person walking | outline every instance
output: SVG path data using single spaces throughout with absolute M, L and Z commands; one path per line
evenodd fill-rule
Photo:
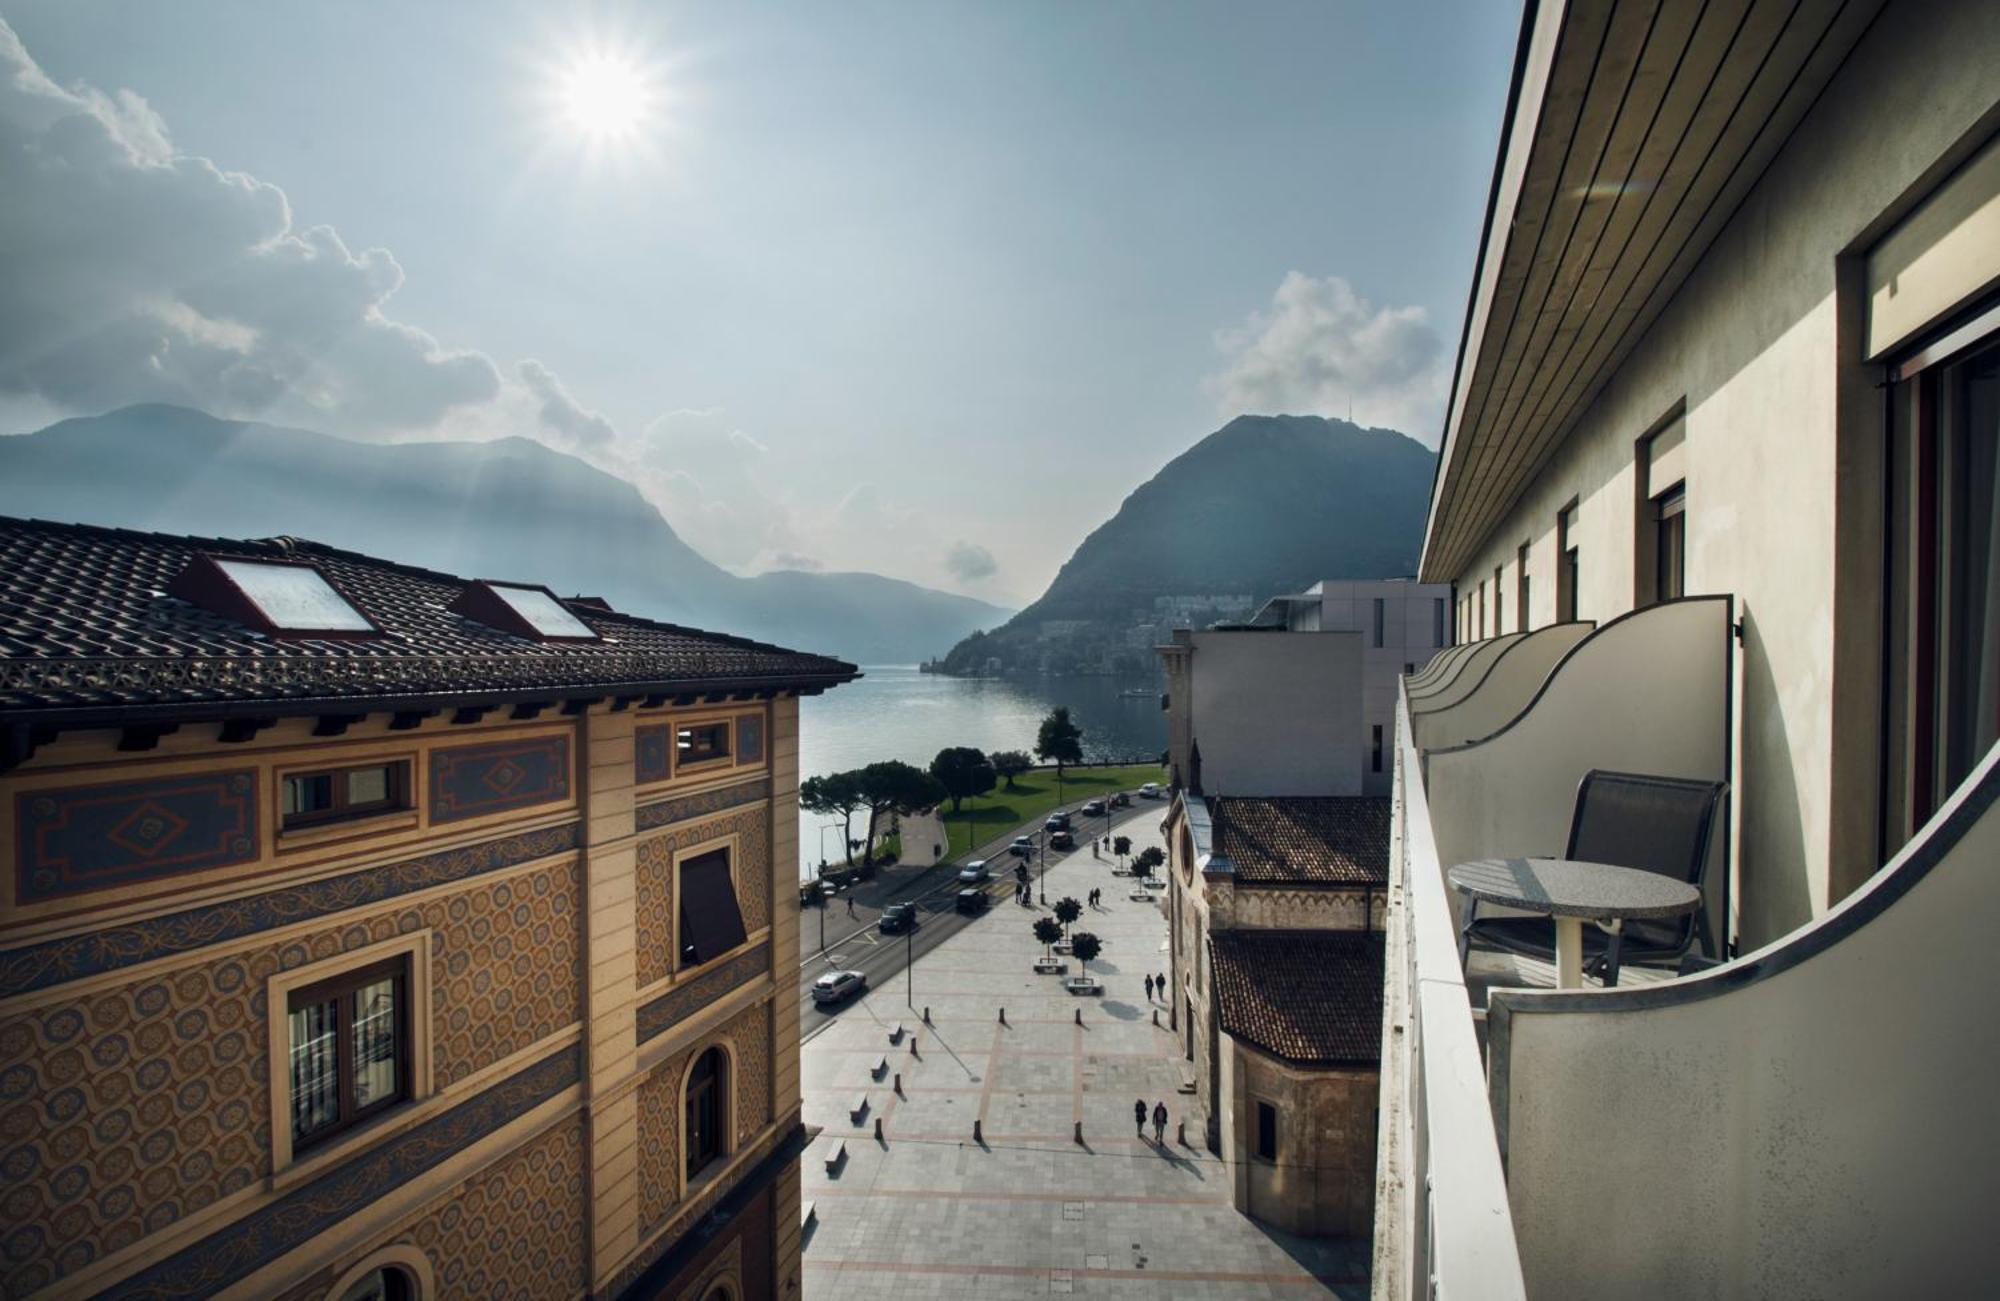
M 1145 1122 L 1147 1117 L 1147 1106 L 1141 1098 L 1135 1102 L 1135 1123 L 1137 1135 L 1143 1139 Z
M 846 901 L 846 905 L 847 915 L 851 918 L 856 917 L 855 906 L 855 901 L 851 895 Z
M 1145 983 L 1146 996 L 1149 1002 L 1153 1001 L 1155 983 L 1152 975 L 1148 974 L 1145 978 L 1144 985 Z
M 1152 1115 L 1155 1131 L 1156 1143 L 1164 1143 L 1164 1130 L 1169 1118 L 1169 1114 L 1163 1100 L 1156 1103 Z
M 1156 987 L 1160 992 L 1162 999 L 1165 995 L 1166 979 L 1163 973 L 1156 977 Z

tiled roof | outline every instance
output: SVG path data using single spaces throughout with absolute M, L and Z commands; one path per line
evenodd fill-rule
M 1385 797 L 1257 797 L 1217 796 L 1207 800 L 1213 825 L 1213 853 L 1228 859 L 1238 884 L 1386 885 L 1390 832 L 1390 800 Z
M 0 517 L 0 712 L 49 711 L 64 714 L 124 707 L 245 701 L 479 699 L 482 695 L 569 694 L 595 687 L 670 690 L 677 684 L 826 686 L 856 677 L 856 667 L 839 660 L 612 612 L 584 602 L 567 607 L 603 639 L 595 642 L 546 642 L 518 636 L 447 611 L 469 580 L 295 539 L 237 540 L 197 538 Z M 273 637 L 165 594 L 168 586 L 195 554 L 309 562 L 381 629 L 381 635 L 349 638 Z
M 1384 960 L 1383 936 L 1377 931 L 1251 931 L 1215 931 L 1209 938 L 1213 984 L 1222 1031 L 1293 1064 L 1372 1065 L 1379 1063 Z

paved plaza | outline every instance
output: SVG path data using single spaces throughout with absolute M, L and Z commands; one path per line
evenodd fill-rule
M 1143 977 L 1167 970 L 1166 924 L 1157 903 L 1131 901 L 1131 882 L 1085 848 L 1049 868 L 1048 900 L 1102 888 L 1105 901 L 1076 924 L 1104 940 L 1104 954 L 1090 969 L 1106 986 L 1102 996 L 1074 997 L 1030 966 L 1043 951 L 1029 931 L 1038 911 L 1005 902 L 916 961 L 909 995 L 902 974 L 875 987 L 804 1044 L 802 1054 L 805 1122 L 822 1130 L 805 1155 L 804 1199 L 816 1209 L 804 1250 L 806 1293 L 814 1301 L 854 1298 L 1019 1297 L 1065 1294 L 1161 1298 L 1365 1296 L 1368 1243 L 1297 1239 L 1257 1225 L 1231 1208 L 1228 1167 L 1198 1144 L 1203 1119 L 1177 1087 L 1188 1076 L 1163 1001 L 1148 1002 Z M 1134 1135 L 1133 1103 L 1165 1101 L 1171 1117 L 1164 1145 Z M 1123 827 L 1139 847 L 1160 842 L 1156 816 Z M 844 1141 L 846 1158 L 829 1174 L 824 1158 Z M 1175 1141 L 1183 1119 L 1193 1147 Z

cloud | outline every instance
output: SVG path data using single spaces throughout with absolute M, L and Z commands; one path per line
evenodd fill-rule
M 608 447 L 616 438 L 616 432 L 610 421 L 600 414 L 584 409 L 572 396 L 558 377 L 541 362 L 533 359 L 524 359 L 517 364 L 517 372 L 529 391 L 540 403 L 538 415 L 542 427 L 557 434 L 560 439 L 583 449 L 596 450 Z
M 960 540 L 954 542 L 947 551 L 944 560 L 945 569 L 961 582 L 973 582 L 993 577 L 998 571 L 998 563 L 989 549 L 978 544 Z
M 61 87 L 45 76 L 9 25 L 0 21 L 0 312 L 0 394 L 89 411 L 141 400 L 182 401 L 227 414 L 265 414 L 276 408 L 330 427 L 375 433 L 430 427 L 455 407 L 491 401 L 503 381 L 492 361 L 476 352 L 446 349 L 430 335 L 384 313 L 404 274 L 386 249 L 353 250 L 330 226 L 297 227 L 282 189 L 175 149 L 164 121 L 136 94 Z
M 753 567 L 760 572 L 779 570 L 789 570 L 811 572 L 823 572 L 827 566 L 816 558 L 795 551 L 778 550 L 761 553 Z
M 1281 281 L 1268 311 L 1253 313 L 1241 326 L 1217 332 L 1216 343 L 1226 359 L 1222 370 L 1207 381 L 1222 414 L 1310 413 L 1346 417 L 1351 409 L 1357 422 L 1387 426 L 1434 443 L 1440 425 L 1445 392 L 1444 347 L 1421 307 L 1375 307 L 1337 275 L 1317 279 L 1292 270 Z

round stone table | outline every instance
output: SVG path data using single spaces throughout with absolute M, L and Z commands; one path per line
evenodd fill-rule
M 1460 863 L 1447 871 L 1451 886 L 1475 899 L 1550 916 L 1555 926 L 1557 987 L 1577 988 L 1582 986 L 1582 921 L 1593 920 L 1614 933 L 1626 920 L 1672 918 L 1694 911 L 1702 901 L 1697 887 L 1651 871 L 1594 862 L 1547 858 L 1493 858 Z

